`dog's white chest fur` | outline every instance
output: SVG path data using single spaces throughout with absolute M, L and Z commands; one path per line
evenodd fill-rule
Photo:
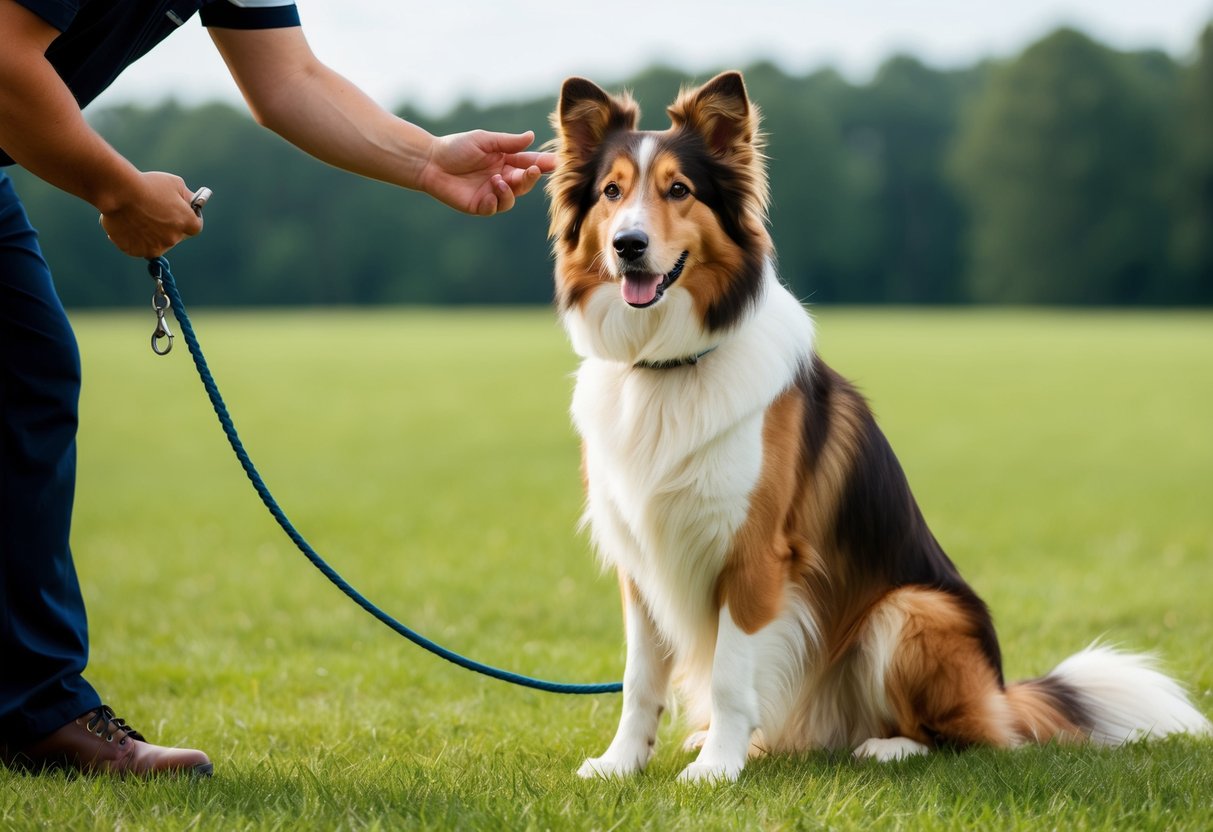
M 812 346 L 812 326 L 807 314 L 770 271 L 755 313 L 721 336 L 715 349 L 694 366 L 658 370 L 634 368 L 629 360 L 607 360 L 599 355 L 671 358 L 671 353 L 654 354 L 643 330 L 650 321 L 645 312 L 621 308 L 615 287 L 603 287 L 582 312 L 565 317 L 573 342 L 587 356 L 578 373 L 571 413 L 584 441 L 588 491 L 587 518 L 598 551 L 607 563 L 621 568 L 636 585 L 661 633 L 677 653 L 695 652 L 698 645 L 685 642 L 695 634 L 710 634 L 717 612 L 715 584 L 748 511 L 748 499 L 761 474 L 763 458 L 763 421 L 766 408 L 791 382 Z M 679 348 L 703 349 L 707 335 L 687 331 Z M 663 301 L 673 307 L 690 299 L 675 290 Z
M 622 568 L 641 591 L 658 626 L 668 638 L 702 630 L 704 621 L 715 616 L 711 589 L 726 560 L 734 533 L 745 519 L 747 500 L 761 470 L 761 409 L 728 421 L 703 417 L 718 409 L 684 388 L 698 385 L 688 377 L 703 372 L 659 371 L 633 372 L 626 366 L 589 359 L 581 369 L 574 401 L 574 416 L 586 442 L 586 466 L 589 481 L 587 515 L 598 550 L 606 561 Z

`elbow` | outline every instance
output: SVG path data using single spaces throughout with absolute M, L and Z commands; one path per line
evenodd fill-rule
M 266 129 L 289 142 L 298 145 L 299 141 L 299 127 L 298 120 L 290 107 L 274 106 L 267 106 L 263 105 L 249 107 L 250 114 L 257 125 Z
M 271 84 L 262 84 L 256 89 L 244 89 L 246 104 L 253 119 L 258 125 L 284 137 L 298 129 L 301 112 L 307 111 L 307 101 L 314 84 L 315 72 L 310 69 L 277 78 Z
M 271 111 L 267 108 L 255 105 L 251 102 L 246 102 L 248 107 L 249 113 L 256 124 L 264 128 L 273 129 L 271 125 L 273 121 Z
M 283 120 L 281 111 L 282 107 L 272 99 L 267 100 L 263 99 L 255 100 L 246 98 L 246 103 L 250 114 L 256 124 L 277 133 L 281 131 Z

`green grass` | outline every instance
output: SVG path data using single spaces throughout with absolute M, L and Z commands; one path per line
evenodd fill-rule
M 76 315 L 86 374 L 74 547 L 91 618 L 93 653 L 89 676 L 118 711 L 154 739 L 206 748 L 217 764 L 213 780 L 143 782 L 0 773 L 0 829 L 358 829 L 437 827 L 480 829 L 895 829 L 1213 829 L 1213 743 L 1178 740 L 1114 750 L 1057 748 L 947 754 L 881 767 L 823 753 L 755 762 L 735 785 L 700 788 L 677 786 L 673 776 L 690 760 L 668 725 L 650 771 L 631 782 L 580 782 L 572 773 L 584 756 L 601 751 L 615 728 L 619 697 L 564 698 L 515 688 L 463 672 L 409 645 L 346 600 L 297 554 L 260 505 L 223 440 L 182 344 L 167 360 L 151 356 L 149 315 Z M 824 310 L 818 311 L 820 352 L 868 393 L 939 539 L 996 614 L 1011 679 L 1039 673 L 1097 637 L 1160 653 L 1208 714 L 1213 706 L 1213 316 L 1205 314 L 1067 314 L 1040 312 Z M 622 674 L 622 637 L 614 579 L 601 575 L 576 524 L 581 503 L 577 444 L 566 415 L 575 360 L 550 312 L 212 313 L 193 313 L 208 356 L 251 454 L 295 524 L 348 579 L 399 618 L 449 646 L 509 669 L 570 681 L 607 681 Z

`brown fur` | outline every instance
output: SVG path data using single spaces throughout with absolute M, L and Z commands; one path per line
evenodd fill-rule
M 790 390 L 768 409 L 764 429 L 764 465 L 760 481 L 752 496 L 747 520 L 735 538 L 733 552 L 719 581 L 721 604 L 727 604 L 733 620 L 747 633 L 754 633 L 772 621 L 780 611 L 786 583 L 794 578 L 796 555 L 789 533 L 794 536 L 795 530 L 786 528 L 797 485 L 797 467 L 794 463 L 799 455 L 797 430 L 802 420 L 803 400 Z
M 1046 680 L 1031 680 L 1008 686 L 1005 693 L 1008 704 L 1015 718 L 1015 730 L 1022 739 L 1037 742 L 1056 741 L 1066 743 L 1082 742 L 1088 734 L 1088 726 L 1079 724 L 1072 716 L 1078 709 L 1068 707 L 1064 699 L 1067 694 L 1073 696 L 1073 691 L 1065 692 L 1059 697 L 1056 684 L 1051 684 Z
M 1004 747 L 1017 744 L 1017 736 L 1008 723 L 1000 683 L 973 636 L 969 614 L 944 593 L 917 587 L 904 587 L 889 594 L 880 605 L 891 607 L 904 616 L 899 642 L 887 675 L 887 691 L 896 719 L 895 733 L 931 746 L 941 740 L 958 747 L 974 744 L 985 744 Z
M 711 152 L 728 159 L 731 165 L 745 175 L 745 190 L 753 201 L 746 207 L 751 219 L 759 225 L 764 235 L 769 205 L 769 186 L 764 154 L 765 138 L 759 128 L 761 117 L 760 109 L 749 101 L 741 76 L 736 73 L 723 73 L 698 89 L 684 89 L 674 104 L 666 109 L 675 129 L 684 128 L 696 131 L 703 135 Z

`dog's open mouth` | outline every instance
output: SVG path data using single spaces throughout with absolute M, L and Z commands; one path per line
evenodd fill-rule
M 673 269 L 665 274 L 656 274 L 640 272 L 626 272 L 623 276 L 621 287 L 623 298 L 632 308 L 645 308 L 654 304 L 662 297 L 664 293 L 681 275 L 690 252 L 685 250 L 679 257 Z

